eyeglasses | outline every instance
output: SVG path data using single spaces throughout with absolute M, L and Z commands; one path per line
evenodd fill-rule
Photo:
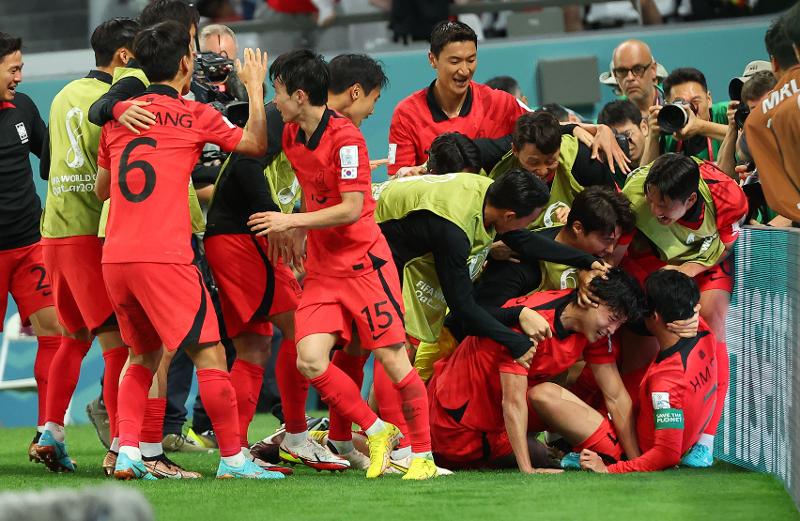
M 633 73 L 634 76 L 638 78 L 642 77 L 647 70 L 653 65 L 653 60 L 648 63 L 643 65 L 642 64 L 636 65 L 631 68 L 624 68 L 620 67 L 612 69 L 613 75 L 619 80 L 623 79 L 627 77 L 629 73 Z

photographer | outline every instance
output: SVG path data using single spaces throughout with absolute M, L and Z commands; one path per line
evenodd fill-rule
M 618 137 L 624 138 L 627 142 L 627 154 L 631 162 L 629 166 L 633 170 L 640 166 L 647 136 L 649 131 L 647 122 L 642 116 L 636 105 L 628 100 L 615 100 L 605 105 L 601 110 L 597 119 L 598 124 L 608 125 Z
M 713 103 L 705 77 L 702 72 L 694 68 L 680 68 L 672 71 L 664 81 L 664 91 L 667 102 L 664 106 L 655 105 L 649 108 L 649 134 L 641 164 L 648 164 L 664 153 L 675 152 L 711 161 L 716 161 L 719 149 L 727 132 L 727 102 Z M 669 116 L 677 116 L 678 121 Z M 662 129 L 668 122 L 669 126 Z
M 767 203 L 781 215 L 795 222 L 800 221 L 800 159 L 797 154 L 800 149 L 798 138 L 800 134 L 800 108 L 796 86 L 800 80 L 800 66 L 796 65 L 786 71 L 776 86 L 746 120 L 744 131 L 750 153 L 758 166 L 760 178 Z M 800 4 L 797 4 L 783 16 L 782 20 L 796 57 L 800 58 Z

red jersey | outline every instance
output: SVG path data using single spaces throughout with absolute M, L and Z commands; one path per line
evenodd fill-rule
M 275 11 L 283 13 L 313 13 L 318 11 L 311 0 L 267 0 L 267 4 Z
M 311 212 L 341 204 L 343 192 L 361 192 L 364 196 L 362 212 L 358 220 L 351 224 L 308 231 L 306 268 L 308 272 L 331 276 L 352 277 L 372 272 L 374 256 L 386 260 L 391 259 L 389 247 L 374 218 L 375 202 L 371 194 L 371 173 L 367 148 L 363 136 L 350 120 L 327 108 L 318 127 L 308 139 L 297 123 L 287 123 L 284 127 L 282 143 L 283 151 L 293 167 L 302 191 L 306 211 Z
M 231 123 L 210 106 L 181 98 L 170 86 L 154 84 L 137 98 L 150 103 L 147 109 L 156 115 L 156 124 L 137 136 L 115 121 L 108 122 L 102 130 L 98 152 L 98 166 L 111 171 L 110 197 L 111 201 L 102 263 L 150 262 L 191 265 L 194 256 L 190 241 L 192 231 L 189 210 L 186 200 L 191 173 L 206 143 L 213 143 L 228 151 L 232 151 L 241 139 L 243 131 Z
M 715 408 L 717 383 L 716 338 L 701 318 L 697 336 L 690 339 L 681 339 L 673 346 L 660 352 L 655 361 L 648 369 L 640 386 L 639 409 L 637 420 L 637 436 L 642 455 L 630 461 L 622 461 L 609 466 L 607 471 L 614 473 L 661 470 L 676 465 L 680 459 L 697 441 L 710 420 Z
M 528 372 L 529 387 L 548 381 L 560 374 L 582 359 L 591 364 L 601 364 L 616 363 L 619 353 L 619 345 L 608 337 L 603 337 L 592 343 L 583 335 L 565 329 L 561 321 L 561 315 L 566 306 L 575 300 L 575 290 L 561 290 L 538 292 L 511 300 L 503 307 L 525 306 L 534 310 L 547 320 L 553 333 L 552 337 L 538 344 Z
M 448 118 L 436 101 L 433 91 L 434 81 L 429 87 L 416 92 L 406 98 L 397 105 L 393 114 L 389 134 L 389 158 L 388 173 L 393 176 L 400 167 L 420 165 L 427 161 L 427 151 L 435 138 L 444 132 L 459 132 L 470 138 L 499 138 L 512 133 L 517 119 L 529 109 L 510 94 L 475 82 L 471 82 L 459 115 L 453 118 Z

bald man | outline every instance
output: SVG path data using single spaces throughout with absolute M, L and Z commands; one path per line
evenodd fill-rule
M 658 86 L 656 62 L 648 45 L 642 41 L 632 39 L 623 42 L 615 48 L 612 59 L 612 72 L 623 95 L 637 106 L 641 112 L 643 117 L 647 118 L 649 114 L 649 108 L 654 105 L 663 105 L 663 94 Z

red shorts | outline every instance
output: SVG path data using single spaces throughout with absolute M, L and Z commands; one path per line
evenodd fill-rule
M 716 289 L 720 289 L 732 294 L 733 286 L 733 266 L 731 257 L 728 257 L 721 263 L 713 267 L 694 277 L 700 292 Z M 629 257 L 625 257 L 620 266 L 627 272 L 636 278 L 640 283 L 643 286 L 647 276 L 661 268 L 666 264 L 660 259 L 652 255 L 645 255 L 633 258 Z
M 51 281 L 58 319 L 61 325 L 70 333 L 74 333 L 81 329 L 87 328 L 94 333 L 102 325 L 116 325 L 113 309 L 107 294 L 101 267 L 102 251 L 102 240 L 96 236 L 77 236 L 60 239 L 41 239 L 42 255 Z
M 306 276 L 300 301 L 295 317 L 297 342 L 310 334 L 325 333 L 338 334 L 345 345 L 350 342 L 353 328 L 357 331 L 362 347 L 370 350 L 404 343 L 406 338 L 403 321 L 403 304 L 398 276 L 393 263 L 389 262 L 377 270 L 355 277 L 331 277 L 313 273 Z
M 616 433 L 613 426 L 610 422 L 607 417 L 604 417 L 598 429 L 584 441 L 575 447 L 575 451 L 579 452 L 584 449 L 589 449 L 599 454 L 607 456 L 617 461 L 621 459 L 623 452 Z
M 137 354 L 158 350 L 162 344 L 170 351 L 190 345 L 216 342 L 220 339 L 218 322 L 211 299 L 198 269 L 193 265 L 150 263 L 109 263 L 101 265 L 108 294 L 119 323 L 121 336 L 127 345 Z
M 37 243 L 28 246 L 6 250 L 0 250 L 0 333 L 3 329 L 3 318 L 6 312 L 8 292 L 10 292 L 17 306 L 23 324 L 28 324 L 30 316 L 40 309 L 54 305 L 50 279 L 44 265 L 42 257 L 41 243 Z
M 206 257 L 218 286 L 223 318 L 228 336 L 234 338 L 245 331 L 270 337 L 273 332 L 269 317 L 297 309 L 301 288 L 290 268 L 281 262 L 277 266 L 273 266 L 267 257 L 268 243 L 266 238 L 243 234 L 224 234 L 205 238 L 204 242 Z
M 493 467 L 496 460 L 514 454 L 505 429 L 486 433 L 466 428 L 461 425 L 435 402 L 431 399 L 431 424 L 430 428 L 432 447 L 437 463 L 448 468 L 460 469 Z

